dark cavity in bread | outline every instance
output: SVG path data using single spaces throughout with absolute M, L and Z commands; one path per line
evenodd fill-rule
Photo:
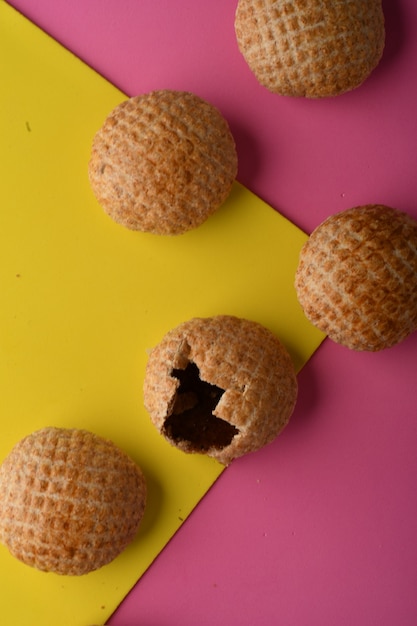
M 166 420 L 164 424 L 164 434 L 175 442 L 187 440 L 195 452 L 205 452 L 212 448 L 222 449 L 231 443 L 235 435 L 239 432 L 237 428 L 226 421 L 216 417 L 213 413 L 225 390 L 202 380 L 197 365 L 189 361 L 185 369 L 174 369 L 171 374 L 181 382 L 177 391 L 172 414 Z

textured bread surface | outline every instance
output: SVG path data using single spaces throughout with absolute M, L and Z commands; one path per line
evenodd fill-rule
M 117 222 L 130 229 L 139 230 L 161 235 L 177 235 L 199 226 L 223 204 L 229 194 L 237 172 L 237 155 L 234 140 L 226 120 L 216 108 L 204 100 L 189 92 L 166 90 L 159 90 L 128 99 L 116 107 L 109 115 L 94 137 L 89 165 L 89 176 L 92 189 L 98 201 L 106 212 Z
M 393 346 L 405 338 L 417 328 L 417 222 L 405 213 L 383 205 L 367 205 L 340 212 L 330 217 L 315 229 L 302 249 L 296 275 L 295 284 L 298 298 L 308 319 L 336 342 L 356 350 L 376 351 Z
M 335 96 L 358 87 L 369 75 L 379 62 L 383 51 L 385 39 L 384 18 L 380 0 L 239 0 L 235 18 L 235 30 L 239 49 L 259 82 L 271 91 L 283 95 L 315 98 Z
M 208 454 L 227 466 L 235 458 L 260 448 L 273 440 L 288 422 L 293 411 L 297 395 L 297 381 L 292 361 L 286 349 L 276 336 L 260 324 L 232 316 L 220 315 L 207 318 L 194 318 L 181 324 L 167 333 L 162 340 L 151 352 L 148 360 L 144 384 L 144 402 L 153 423 L 171 444 L 186 452 L 199 452 Z M 199 434 L 198 443 L 181 436 L 181 432 L 174 437 L 167 427 L 173 415 L 197 400 L 192 393 L 182 392 L 178 376 L 191 365 L 198 368 L 200 379 L 213 387 L 218 401 L 211 411 L 220 425 L 228 429 L 229 441 L 217 443 L 203 430 L 217 427 L 203 422 L 198 417 L 192 427 Z
M 0 539 L 15 557 L 27 564 L 41 570 L 66 575 L 81 575 L 97 569 L 111 561 L 123 551 L 135 536 L 144 512 L 146 493 L 145 479 L 139 467 L 112 442 L 85 430 L 54 428 L 50 427 L 34 432 L 17 443 L 0 467 Z

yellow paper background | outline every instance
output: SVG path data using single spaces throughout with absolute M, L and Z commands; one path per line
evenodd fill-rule
M 92 137 L 110 110 L 127 97 L 6 4 L 0 0 L 0 164 L 1 168 L 0 245 L 0 462 L 23 435 L 48 425 L 86 428 L 115 441 L 141 465 L 148 481 L 149 497 L 144 523 L 135 542 L 113 563 L 87 576 L 74 578 L 42 573 L 19 563 L 0 545 L 1 622 L 15 626 L 42 625 L 77 626 L 104 623 L 224 469 L 214 461 L 202 456 L 187 456 L 170 447 L 153 429 L 142 406 L 142 382 L 148 349 L 157 343 L 167 330 L 190 317 L 229 313 L 257 320 L 278 334 L 289 349 L 298 371 L 324 338 L 305 319 L 295 297 L 293 278 L 300 249 L 307 236 L 237 182 L 225 206 L 199 229 L 173 239 L 131 232 L 112 222 L 97 205 L 88 184 L 87 165 Z

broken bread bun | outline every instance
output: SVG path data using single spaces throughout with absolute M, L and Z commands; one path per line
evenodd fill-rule
M 207 454 L 226 466 L 234 459 L 264 446 L 273 440 L 287 424 L 295 406 L 297 394 L 297 380 L 292 361 L 285 347 L 273 333 L 258 323 L 229 315 L 221 315 L 207 318 L 194 318 L 169 331 L 150 353 L 144 383 L 144 403 L 153 423 L 161 434 L 173 445 L 185 452 Z
M 131 98 L 118 105 L 109 115 L 94 137 L 89 165 L 89 177 L 92 189 L 99 203 L 111 218 L 127 228 L 162 235 L 177 235 L 199 226 L 224 203 L 230 192 L 237 173 L 237 155 L 234 140 L 226 120 L 215 107 L 199 97 L 189 92 L 169 90 L 159 90 Z
M 146 497 L 146 483 L 142 472 L 132 459 L 112 442 L 85 430 L 48 427 L 33 433 L 18 442 L 0 466 L 0 540 L 17 559 L 40 570 L 65 575 L 82 575 L 102 567 L 117 557 L 135 537 L 144 513 Z
M 301 250 L 295 281 L 297 296 L 307 318 L 334 341 L 355 350 L 376 351 L 390 347 L 400 342 L 417 328 L 417 222 L 408 215 L 395 209 L 382 205 L 365 205 L 342 211 L 330 217 L 315 229 Z
M 272 92 L 286 96 L 316 98 L 335 96 L 356 88 L 363 83 L 380 61 L 385 43 L 384 17 L 380 0 L 239 0 L 235 17 L 235 30 L 238 46 L 249 67 L 259 82 Z

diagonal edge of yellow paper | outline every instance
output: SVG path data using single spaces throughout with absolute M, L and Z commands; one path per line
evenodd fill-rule
M 14 559 L 0 545 L 0 583 L 2 590 L 2 620 L 15 626 L 59 624 L 73 626 L 105 622 L 224 469 L 218 463 L 203 456 L 182 454 L 168 445 L 153 429 L 143 409 L 141 388 L 148 350 L 172 327 L 190 317 L 229 313 L 257 320 L 278 334 L 289 350 L 299 371 L 325 337 L 307 322 L 296 300 L 293 282 L 299 251 L 308 236 L 237 182 L 223 208 L 198 229 L 178 238 L 164 238 L 127 231 L 104 215 L 89 189 L 86 166 L 92 137 L 109 111 L 126 96 L 9 6 L 0 0 L 0 79 L 3 87 L 0 99 L 0 164 L 5 175 L 0 185 L 2 204 L 0 215 L 0 278 L 3 296 L 0 318 L 1 461 L 20 437 L 47 425 L 87 428 L 116 442 L 142 466 L 148 482 L 149 499 L 144 522 L 134 543 L 112 563 L 98 571 L 78 579 L 35 571 Z

